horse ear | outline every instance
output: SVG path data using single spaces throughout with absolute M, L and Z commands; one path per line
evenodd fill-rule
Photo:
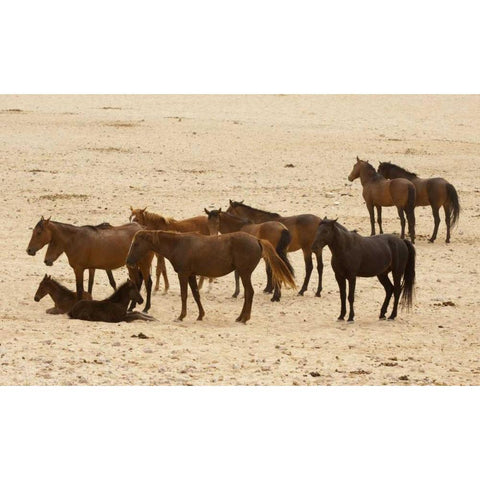
M 133 214 L 133 212 L 134 210 L 132 206 L 130 206 L 130 209 Z
M 218 211 L 218 213 L 221 213 L 222 212 L 222 208 L 220 207 Z
M 231 199 L 229 199 L 229 203 L 232 207 L 233 205 L 233 203 Z
M 142 211 L 143 214 L 147 209 L 149 207 L 145 207 Z
M 243 204 L 244 202 L 244 200 L 240 201 L 239 203 Z
M 360 162 L 360 160 L 358 156 L 358 154 L 356 158 L 357 162 Z
M 48 224 L 50 222 L 51 216 L 49 218 L 45 220 L 45 224 Z
M 204 209 L 205 212 L 208 216 L 210 213 L 205 207 Z
M 332 221 L 335 223 L 337 223 L 339 217 L 338 217 L 334 220 Z

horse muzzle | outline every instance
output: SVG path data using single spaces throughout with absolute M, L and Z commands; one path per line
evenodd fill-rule
M 347 177 L 350 182 L 352 182 L 354 180 L 351 176 L 350 174 L 348 177 Z
M 35 302 L 39 302 L 40 300 L 41 299 L 37 296 L 35 296 L 34 299 Z
M 27 248 L 26 253 L 27 251 L 27 254 L 31 256 L 35 256 L 36 252 L 37 251 L 32 248 Z
M 53 261 L 49 260 L 45 260 L 44 262 L 47 266 L 51 266 L 53 265 Z

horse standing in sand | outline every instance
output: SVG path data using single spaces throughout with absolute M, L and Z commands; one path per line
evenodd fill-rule
M 319 225 L 312 248 L 316 250 L 328 245 L 332 254 L 331 262 L 340 291 L 341 309 L 338 320 L 344 320 L 346 312 L 346 283 L 348 279 L 349 287 L 348 298 L 350 309 L 348 321 L 354 322 L 354 310 L 353 306 L 356 282 L 356 277 L 369 277 L 376 276 L 385 289 L 386 295 L 380 311 L 380 319 L 384 319 L 392 294 L 394 295 L 394 305 L 389 319 L 393 320 L 396 316 L 400 297 L 402 293 L 402 305 L 411 308 L 415 278 L 415 249 L 410 241 L 400 239 L 394 235 L 387 234 L 364 237 L 355 232 L 351 232 L 334 220 L 325 219 Z M 388 272 L 392 272 L 393 285 L 388 276 Z
M 440 223 L 439 209 L 443 206 L 445 214 L 446 230 L 446 243 L 450 243 L 450 230 L 455 226 L 458 221 L 460 212 L 460 206 L 457 192 L 454 186 L 448 182 L 443 178 L 438 177 L 425 179 L 418 177 L 417 175 L 389 162 L 380 162 L 378 169 L 378 173 L 389 179 L 404 178 L 412 182 L 416 190 L 416 206 L 424 206 L 431 205 L 434 222 L 434 229 L 431 238 L 428 240 L 432 243 L 435 241 Z
M 287 257 L 287 252 L 291 239 L 291 235 L 288 229 L 281 222 L 272 221 L 256 224 L 250 220 L 241 218 L 221 211 L 221 209 L 209 211 L 205 208 L 204 210 L 208 217 L 208 224 L 211 235 L 218 235 L 219 232 L 223 234 L 243 231 L 261 239 L 269 241 L 274 247 L 277 253 L 287 266 L 293 275 L 294 271 Z M 265 293 L 275 293 L 272 297 L 271 301 L 279 301 L 281 297 L 281 291 L 280 287 L 274 288 L 272 283 L 271 272 L 268 263 L 266 263 L 267 285 L 264 290 Z M 232 297 L 236 298 L 239 293 L 239 274 L 235 270 L 235 291 Z
M 383 234 L 382 223 L 382 206 L 396 206 L 400 218 L 401 226 L 401 238 L 405 238 L 405 213 L 407 218 L 409 234 L 413 244 L 415 241 L 415 217 L 414 213 L 416 192 L 413 184 L 408 180 L 401 178 L 389 180 L 377 173 L 375 169 L 368 161 L 360 160 L 357 155 L 357 161 L 347 179 L 352 182 L 359 177 L 363 188 L 362 194 L 365 201 L 370 216 L 371 230 L 371 235 L 375 235 L 375 227 L 374 208 L 377 208 L 377 219 L 381 235 Z
M 254 237 L 244 232 L 238 232 L 217 236 L 207 236 L 196 234 L 144 230 L 137 233 L 134 238 L 127 257 L 127 265 L 133 266 L 149 252 L 153 251 L 167 258 L 171 263 L 178 275 L 181 289 L 182 310 L 177 320 L 181 321 L 186 315 L 187 290 L 189 285 L 199 310 L 198 320 L 202 320 L 205 312 L 201 303 L 196 277 L 198 275 L 213 278 L 223 276 L 234 271 L 238 271 L 245 290 L 243 309 L 236 321 L 246 323 L 250 318 L 254 292 L 251 281 L 252 273 L 262 257 L 268 262 L 272 271 L 272 279 L 275 286 L 282 283 L 293 288 L 295 287 L 294 279 L 290 271 L 269 242 Z
M 45 245 L 53 242 L 67 254 L 69 264 L 73 268 L 76 279 L 76 291 L 78 300 L 82 300 L 83 292 L 83 283 L 84 269 L 95 269 L 112 270 L 125 265 L 125 261 L 130 244 L 135 233 L 143 228 L 135 222 L 117 227 L 101 228 L 90 226 L 77 226 L 53 221 L 42 217 L 33 230 L 31 239 L 27 248 L 27 253 L 33 256 Z M 137 269 L 129 269 L 129 275 L 139 288 L 144 279 L 147 292 L 147 299 L 144 311 L 147 312 L 150 307 L 151 288 L 152 284 L 150 270 L 153 254 L 145 256 L 139 264 Z M 130 309 L 135 308 L 135 302 L 131 303 Z
M 305 214 L 283 217 L 278 214 L 257 209 L 244 204 L 243 201 L 239 202 L 229 200 L 230 204 L 227 213 L 251 220 L 255 223 L 261 223 L 269 221 L 276 221 L 281 223 L 287 227 L 291 235 L 291 241 L 288 247 L 288 252 L 292 252 L 302 249 L 305 263 L 305 278 L 302 286 L 298 294 L 301 295 L 307 290 L 313 267 L 311 246 L 315 237 L 316 231 L 321 218 L 315 215 L 309 214 Z M 320 298 L 322 287 L 322 275 L 323 269 L 322 250 L 315 252 L 317 263 L 317 268 L 319 280 L 316 296 Z

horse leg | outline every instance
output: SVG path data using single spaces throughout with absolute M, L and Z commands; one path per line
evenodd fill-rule
M 346 321 L 350 322 L 354 322 L 354 306 L 353 308 L 356 282 L 356 277 L 353 277 L 348 280 L 349 284 L 349 289 L 348 298 L 350 310 L 348 320 Z
M 272 302 L 279 302 L 281 297 L 281 287 L 277 285 L 274 289 L 274 293 L 271 299 Z
M 150 273 L 148 269 L 147 272 L 142 273 L 142 276 L 146 276 L 145 285 L 147 293 L 147 297 L 145 305 L 143 312 L 146 313 L 148 312 L 151 306 L 151 294 L 153 282 Z
M 439 207 L 432 205 L 432 212 L 434 219 L 434 228 L 432 236 L 429 240 L 430 243 L 433 243 L 435 241 L 440 223 Z
M 405 216 L 403 208 L 399 207 L 397 207 L 398 214 L 400 219 L 401 227 L 401 233 L 400 238 L 403 239 L 404 239 L 405 235 L 405 224 L 406 226 Z
M 48 314 L 53 314 L 55 315 L 63 313 L 56 307 L 53 307 L 46 310 L 47 315 Z
M 94 278 L 95 276 L 95 269 L 89 269 L 88 289 L 88 293 L 91 294 L 93 289 Z
M 374 205 L 372 204 L 367 204 L 367 208 L 369 213 L 371 226 L 371 236 L 375 235 L 375 226 L 374 209 Z
M 201 275 L 198 283 L 198 286 L 199 290 L 202 289 L 205 277 L 202 276 Z
M 74 271 L 76 279 L 76 286 L 77 300 L 82 300 L 84 291 L 83 284 L 84 268 L 78 268 L 74 270 Z
M 304 258 L 305 262 L 305 269 L 306 269 L 304 282 L 301 289 L 297 294 L 303 296 L 304 293 L 307 289 L 310 278 L 313 268 L 312 253 L 310 249 L 306 250 L 307 249 L 303 249 Z
M 182 321 L 184 317 L 185 319 L 187 309 L 186 305 L 187 305 L 188 283 L 188 276 L 179 274 L 178 275 L 181 291 L 181 299 L 182 307 L 180 316 L 177 319 L 177 321 Z
M 414 209 L 410 209 L 412 210 L 406 211 L 406 213 L 408 224 L 408 228 L 410 239 L 413 245 L 415 242 L 415 218 Z
M 323 268 L 323 249 L 319 250 L 321 251 L 315 253 L 316 257 L 317 264 L 318 280 L 318 285 L 317 290 L 315 296 L 317 297 L 321 297 L 322 286 Z
M 235 278 L 235 290 L 232 296 L 233 298 L 237 298 L 239 294 L 240 289 L 239 285 L 239 281 L 240 277 L 238 271 L 235 270 L 234 274 Z
M 270 267 L 268 263 L 266 262 L 265 261 L 266 266 L 267 282 L 267 284 L 264 290 L 262 291 L 265 293 L 272 293 L 273 291 L 272 272 Z
M 143 283 L 143 277 L 140 271 L 137 267 L 133 267 L 135 268 L 128 268 L 129 274 L 129 278 L 134 282 L 137 287 L 138 291 L 140 291 L 142 283 Z M 128 309 L 128 311 L 133 311 L 136 306 L 136 301 L 132 300 Z
M 205 313 L 202 305 L 200 300 L 200 296 L 197 283 L 196 276 L 194 275 L 190 275 L 192 276 L 188 277 L 188 282 L 190 286 L 191 291 L 199 310 L 199 314 L 197 318 L 197 321 L 201 321 L 203 318 Z
M 157 291 L 159 290 L 160 286 L 160 278 L 162 271 L 162 267 L 160 258 L 162 257 L 158 256 L 157 255 L 156 274 L 156 278 L 154 290 Z
M 382 207 L 379 205 L 376 206 L 377 214 L 377 220 L 379 227 L 380 234 L 383 234 L 382 223 Z
M 446 243 L 450 243 L 450 238 L 451 218 L 451 208 L 448 206 L 444 205 L 445 219 L 447 231 L 446 239 Z
M 116 289 L 116 283 L 111 270 L 106 270 L 107 276 L 109 280 L 109 282 L 111 286 L 115 291 Z M 90 291 L 89 293 L 91 293 Z
M 247 275 L 245 274 L 241 276 L 242 283 L 244 287 L 244 304 L 240 316 L 236 320 L 236 322 L 240 322 L 245 324 L 250 318 L 253 299 L 254 294 L 254 290 L 251 281 L 251 273 Z
M 402 288 L 401 283 L 401 281 L 402 273 L 397 271 L 397 269 L 392 269 L 393 283 L 394 304 L 392 312 L 389 318 L 387 319 L 392 320 L 396 319 L 397 313 L 398 305 Z
M 385 319 L 385 317 L 389 302 L 391 298 L 393 291 L 393 285 L 390 280 L 387 273 L 377 276 L 378 279 L 383 286 L 385 290 L 386 294 L 385 299 L 381 308 L 379 319 Z
M 339 286 L 341 303 L 341 311 L 338 320 L 344 320 L 344 319 L 346 312 L 346 281 L 345 277 L 343 277 L 337 274 L 335 274 L 336 279 Z

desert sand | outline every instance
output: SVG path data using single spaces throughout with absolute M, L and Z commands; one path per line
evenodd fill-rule
M 479 221 L 480 96 L 296 96 L 272 95 L 264 96 L 0 96 L 1 174 L 0 385 L 476 385 L 480 383 L 478 308 L 479 288 Z M 153 295 L 151 312 L 159 321 L 110 324 L 84 322 L 44 313 L 53 304 L 47 296 L 38 304 L 32 299 L 39 283 L 46 272 L 73 290 L 75 277 L 63 254 L 51 268 L 43 263 L 46 247 L 31 258 L 26 251 L 33 227 L 42 216 L 77 225 L 107 223 L 117 225 L 128 222 L 130 204 L 179 219 L 202 214 L 204 208 L 227 207 L 229 199 L 243 200 L 249 205 L 286 215 L 308 213 L 336 218 L 350 229 L 369 235 L 369 220 L 358 180 L 351 184 L 347 179 L 357 155 L 377 166 L 379 161 L 392 161 L 424 177 L 443 176 L 456 187 L 462 208 L 459 225 L 452 233 L 452 242 L 446 245 L 443 216 L 436 244 L 426 242 L 434 227 L 430 207 L 417 208 L 417 287 L 413 311 L 402 311 L 394 322 L 377 320 L 384 292 L 376 278 L 357 280 L 355 324 L 336 321 L 340 307 L 338 290 L 331 267 L 328 247 L 324 252 L 324 288 L 321 299 L 314 296 L 318 278 L 315 268 L 305 297 L 284 289 L 281 303 L 273 303 L 262 291 L 266 280 L 262 262 L 253 275 L 255 294 L 251 319 L 246 326 L 234 322 L 243 300 L 231 298 L 234 275 L 221 277 L 200 292 L 206 314 L 204 322 L 196 322 L 197 308 L 189 293 L 187 318 L 182 324 L 173 322 L 180 310 L 179 284 L 174 271 L 167 261 L 171 289 L 166 295 L 161 291 Z M 383 209 L 384 231 L 398 234 L 400 226 L 395 208 Z M 97 271 L 94 298 L 104 298 L 112 292 L 104 272 Z M 303 280 L 304 266 L 302 252 L 289 253 L 299 286 Z M 127 278 L 125 267 L 114 272 L 117 284 Z

